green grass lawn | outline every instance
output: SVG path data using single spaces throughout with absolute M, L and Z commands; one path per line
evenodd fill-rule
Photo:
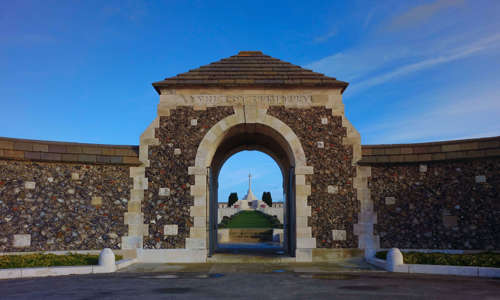
M 272 228 L 271 222 L 261 212 L 255 211 L 242 211 L 232 216 L 229 222 L 224 228 Z
M 49 254 L 41 254 L 11 255 L 4 255 L 0 256 L 0 269 L 11 268 L 21 268 L 42 267 L 65 266 L 97 265 L 99 255 L 85 254 L 79 254 L 71 253 L 63 255 Z M 117 255 L 115 257 L 116 261 L 121 260 L 123 256 Z

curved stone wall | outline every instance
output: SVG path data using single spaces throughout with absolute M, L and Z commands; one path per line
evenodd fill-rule
M 132 179 L 139 164 L 138 146 L 119 146 L 37 141 L 6 138 L 0 138 L 0 252 L 99 249 L 105 247 L 122 248 L 121 238 L 127 235 L 127 212 L 135 205 L 130 194 L 133 189 Z M 369 189 L 362 196 L 369 200 L 359 205 L 366 205 L 376 213 L 370 219 L 374 226 L 374 234 L 383 248 L 393 247 L 427 249 L 500 249 L 500 200 L 500 137 L 415 144 L 385 145 L 372 145 L 362 146 L 363 156 L 357 166 L 357 172 L 363 172 L 362 178 L 366 178 Z M 321 215 L 323 206 L 330 207 L 328 203 L 316 206 L 317 201 L 312 201 L 316 214 Z M 156 165 L 148 168 L 149 177 L 164 176 L 160 171 L 152 173 Z M 143 233 L 155 235 L 155 230 L 148 228 Z M 149 150 L 159 151 L 164 148 L 160 146 Z M 150 191 L 158 192 L 161 185 Z M 191 123 L 191 116 L 184 121 Z M 332 187 L 332 195 L 337 195 Z
M 363 158 L 359 163 L 371 167 L 371 176 L 368 181 L 378 221 L 375 227 L 375 234 L 379 236 L 381 248 L 432 249 L 476 249 L 499 250 L 500 246 L 500 182 L 500 137 L 416 144 L 386 145 L 363 146 Z
M 129 175 L 129 167 L 137 164 L 137 146 L 118 146 L 38 141 L 4 138 L 0 139 L 0 252 L 63 250 L 96 250 L 104 248 L 121 249 L 121 237 L 127 232 L 123 221 L 128 201 L 131 182 Z

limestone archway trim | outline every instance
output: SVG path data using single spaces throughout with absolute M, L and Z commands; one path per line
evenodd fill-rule
M 358 214 L 358 223 L 353 226 L 354 234 L 358 236 L 358 248 L 365 249 L 366 255 L 371 255 L 374 251 L 380 247 L 379 237 L 374 234 L 374 226 L 377 222 L 377 215 L 374 210 L 374 207 L 368 183 L 368 179 L 371 175 L 371 167 L 358 165 L 358 161 L 362 159 L 361 144 L 361 138 L 359 133 L 345 116 L 344 107 L 342 102 L 341 95 L 330 95 L 327 107 L 332 109 L 332 115 L 342 117 L 342 126 L 347 129 L 347 136 L 342 140 L 343 144 L 352 146 L 353 154 L 352 164 L 356 169 L 356 175 L 353 179 L 353 184 L 356 191 L 358 202 L 359 200 L 360 210 Z
M 295 167 L 295 194 L 296 216 L 296 261 L 312 261 L 312 249 L 316 247 L 316 240 L 312 236 L 312 231 L 308 224 L 308 219 L 311 215 L 311 207 L 307 205 L 307 199 L 311 192 L 311 186 L 306 183 L 305 176 L 313 173 L 313 167 L 306 165 L 306 157 L 300 140 L 290 127 L 280 120 L 267 114 L 267 108 L 248 105 L 235 107 L 235 113 L 223 119 L 214 125 L 204 136 L 198 147 L 195 160 L 195 165 L 188 168 L 188 173 L 195 176 L 195 183 L 191 188 L 191 194 L 194 198 L 194 205 L 190 207 L 190 214 L 194 219 L 194 223 L 190 230 L 190 236 L 186 240 L 186 249 L 207 249 L 207 226 L 208 216 L 207 169 L 210 165 L 216 151 L 230 128 L 240 124 L 260 124 L 265 125 L 275 130 L 285 139 L 289 146 Z

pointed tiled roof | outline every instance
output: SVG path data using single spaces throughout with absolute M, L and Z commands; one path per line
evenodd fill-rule
M 242 51 L 235 55 L 212 63 L 166 79 L 152 84 L 159 93 L 161 88 L 205 88 L 209 87 L 220 88 L 333 88 L 341 88 L 343 92 L 348 84 L 347 82 L 339 81 L 332 77 L 326 76 L 287 62 L 266 55 L 259 51 Z

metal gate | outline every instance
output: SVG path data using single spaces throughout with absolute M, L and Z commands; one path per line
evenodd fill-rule
M 208 227 L 207 225 L 208 231 L 207 233 L 208 237 L 208 257 L 211 257 L 214 253 L 216 249 L 217 245 L 217 207 L 215 191 L 214 186 L 215 186 L 214 181 L 213 175 L 210 166 L 207 170 L 207 186 L 208 192 L 207 190 L 208 204 Z
M 286 204 L 285 225 L 284 227 L 286 239 L 285 240 L 285 246 L 288 253 L 291 257 L 295 257 L 296 243 L 296 226 L 295 222 L 296 218 L 295 195 L 294 191 L 295 184 L 294 167 L 291 167 L 289 171 L 288 178 L 288 182 Z

